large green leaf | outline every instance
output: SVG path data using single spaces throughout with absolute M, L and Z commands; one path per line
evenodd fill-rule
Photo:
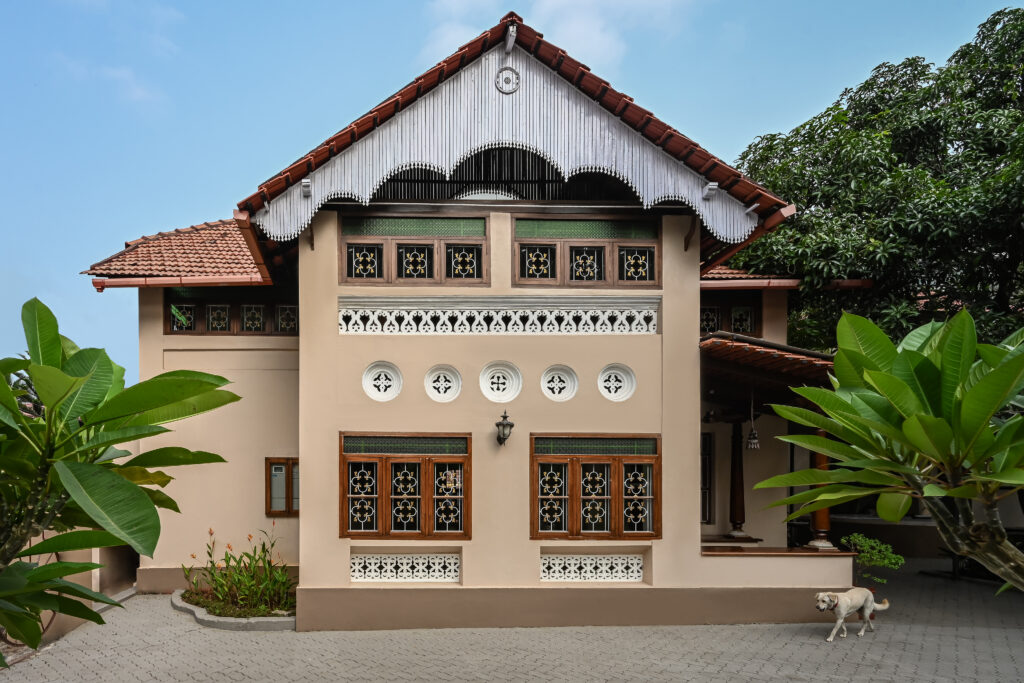
M 777 437 L 781 441 L 788 442 L 814 452 L 821 453 L 840 461 L 864 458 L 863 453 L 844 443 L 816 435 L 785 435 Z
M 938 331 L 942 329 L 944 323 L 937 321 L 932 321 L 913 330 L 907 334 L 897 347 L 898 351 L 910 350 L 919 352 Z
M 978 496 L 978 490 L 976 486 L 972 485 L 965 485 L 949 489 L 943 487 L 936 484 L 926 484 L 923 488 L 922 492 L 925 497 L 943 497 L 947 496 L 956 498 L 973 499 Z
M 130 427 L 113 430 L 99 431 L 87 442 L 78 450 L 86 450 L 119 444 L 169 432 L 167 428 L 157 425 L 148 425 L 144 426 Z
M 61 334 L 59 335 L 62 349 L 62 363 L 72 356 L 80 350 L 77 344 L 69 338 Z
M 961 433 L 960 438 L 962 451 L 968 453 L 982 434 L 987 428 L 994 414 L 1001 409 L 1024 388 L 1024 354 L 1006 362 L 995 368 L 983 378 L 962 397 L 960 420 Z
M 990 367 L 995 367 L 1000 364 L 1009 352 L 1008 349 L 1003 348 L 989 344 L 979 343 L 976 348 L 979 357 Z
M 864 355 L 851 349 L 839 349 L 833 358 L 833 371 L 840 387 L 849 388 L 866 386 L 863 377 L 863 370 L 868 369 L 878 370 L 877 365 Z
M 32 362 L 28 359 L 8 357 L 0 359 L 0 380 L 16 372 L 26 370 Z
M 20 597 L 22 603 L 31 605 L 41 610 L 47 610 L 64 614 L 99 624 L 105 623 L 100 614 L 88 607 L 81 601 L 58 594 L 44 593 L 35 593 Z
M 194 451 L 181 447 L 165 447 L 143 453 L 126 462 L 123 466 L 146 467 L 165 467 L 208 463 L 225 462 L 223 458 L 217 454 L 201 451 Z
M 125 368 L 111 361 L 111 365 L 113 370 L 113 374 L 110 386 L 104 400 L 108 400 L 120 392 L 124 389 L 124 382 Z
M 854 431 L 838 422 L 819 413 L 798 407 L 778 405 L 769 406 L 781 417 L 795 423 L 807 426 L 815 427 L 851 444 L 870 448 L 870 442 Z
M 173 512 L 180 513 L 180 510 L 175 500 L 159 489 L 144 488 L 142 489 L 147 495 L 156 507 L 172 510 Z
M 53 591 L 115 606 L 121 606 L 119 602 L 99 592 L 84 587 L 78 584 L 62 579 L 53 579 L 48 583 Z
M 879 494 L 876 506 L 876 510 L 879 517 L 887 521 L 894 522 L 900 521 L 910 509 L 912 502 L 911 496 L 903 493 L 890 492 Z
M 165 473 L 158 471 L 152 472 L 142 467 L 136 467 L 125 465 L 116 467 L 111 470 L 120 476 L 133 483 L 140 486 L 147 486 L 154 485 L 163 488 L 174 479 Z
M 942 357 L 941 372 L 941 394 L 942 416 L 952 425 L 956 425 L 956 401 L 958 389 L 966 378 L 975 359 L 977 342 L 975 325 L 973 320 L 966 310 L 961 310 L 947 324 L 948 333 L 941 348 Z
M 870 495 L 874 495 L 876 491 L 870 488 L 863 493 L 843 496 L 837 495 L 833 497 L 825 498 L 806 504 L 787 516 L 783 521 L 787 522 L 802 516 L 821 509 L 829 508 L 859 499 Z
M 23 304 L 21 316 L 30 358 L 35 365 L 59 368 L 61 363 L 62 347 L 57 321 L 53 313 L 41 302 L 36 297 Z
M 185 369 L 168 371 L 154 377 L 154 379 L 181 379 L 205 382 L 213 385 L 218 388 L 229 384 L 230 380 L 218 375 L 197 371 Z
M 73 500 L 93 519 L 105 529 L 124 541 L 142 555 L 151 557 L 159 536 L 160 526 L 159 517 L 153 503 L 139 487 L 101 466 L 85 463 L 57 461 L 54 466 L 62 483 Z
M 1024 486 L 1024 469 L 1016 469 L 1016 468 L 990 475 L 976 474 L 971 478 L 978 480 L 997 482 L 1012 486 Z
M 774 476 L 755 485 L 753 489 L 817 485 L 825 483 L 864 483 L 885 486 L 899 485 L 903 482 L 896 477 L 876 472 L 862 470 L 858 471 L 842 468 L 827 470 L 814 468 L 797 471 Z
M 86 382 L 86 377 L 72 377 L 63 372 L 59 368 L 43 365 L 38 365 L 33 363 L 27 371 L 39 398 L 49 411 L 57 411 L 66 399 Z
M 163 424 L 188 418 L 240 400 L 239 396 L 229 391 L 223 390 L 215 390 L 203 394 L 144 412 L 129 418 L 122 422 L 120 426 L 133 426 L 153 424 Z
M 915 351 L 907 350 L 900 353 L 893 362 L 892 369 L 892 375 L 904 382 L 913 390 L 922 404 L 928 407 L 930 413 L 934 415 L 941 414 L 941 371 L 925 356 Z
M 944 419 L 922 414 L 910 416 L 903 425 L 903 432 L 914 446 L 921 452 L 942 463 L 948 463 L 952 452 L 954 437 L 952 429 Z
M 102 349 L 88 348 L 79 351 L 65 361 L 62 370 L 70 376 L 87 378 L 85 383 L 72 393 L 61 407 L 60 414 L 66 420 L 77 418 L 100 404 L 108 393 L 113 377 L 113 367 L 106 353 Z
M 101 568 L 103 565 L 97 563 L 87 562 L 73 562 L 59 561 L 37 567 L 29 572 L 26 577 L 29 581 L 36 582 L 42 582 L 57 578 L 73 575 Z
M 865 380 L 873 387 L 904 417 L 926 412 L 925 408 L 913 390 L 904 382 L 892 375 L 884 372 L 867 370 L 864 374 Z
M 94 424 L 115 419 L 128 417 L 173 404 L 186 399 L 210 392 L 222 385 L 220 381 L 209 381 L 203 377 L 187 378 L 161 375 L 129 387 L 112 397 L 102 406 L 89 416 L 89 423 Z
M 840 350 L 854 351 L 866 357 L 875 365 L 875 369 L 888 371 L 897 352 L 896 347 L 885 333 L 867 318 L 847 313 L 843 313 L 836 327 L 836 339 Z

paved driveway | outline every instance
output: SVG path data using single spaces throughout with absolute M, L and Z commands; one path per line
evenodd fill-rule
M 878 594 L 892 601 L 894 607 L 877 618 L 876 633 L 824 643 L 829 626 L 823 622 L 783 625 L 414 630 L 385 632 L 241 633 L 205 629 L 187 615 L 171 610 L 168 596 L 137 596 L 126 602 L 126 609 L 107 612 L 107 626 L 87 624 L 0 676 L 2 681 L 180 681 L 489 680 L 898 681 L 1024 681 L 1024 594 L 1006 594 L 994 599 L 994 585 L 919 576 L 913 569 L 904 571 Z M 816 619 L 808 591 L 808 620 Z

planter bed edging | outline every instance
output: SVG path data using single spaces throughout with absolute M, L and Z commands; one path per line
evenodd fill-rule
M 295 630 L 296 620 L 294 616 L 284 617 L 253 617 L 245 618 L 223 617 L 212 615 L 204 608 L 186 603 L 182 598 L 183 590 L 179 589 L 173 592 L 171 596 L 171 604 L 174 609 L 186 613 L 192 614 L 197 623 L 208 627 L 233 631 L 282 631 Z

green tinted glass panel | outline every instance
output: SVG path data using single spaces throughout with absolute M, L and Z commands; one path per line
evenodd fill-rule
M 657 239 L 658 233 L 656 224 L 646 222 L 632 222 L 605 220 L 555 220 L 517 219 L 515 226 L 516 238 L 541 238 L 552 239 L 557 238 L 578 239 Z
M 534 453 L 540 455 L 657 455 L 657 440 L 652 438 L 579 438 L 537 437 L 534 442 Z
M 486 236 L 486 226 L 484 218 L 405 218 L 383 217 L 342 217 L 342 232 L 349 236 L 394 236 L 398 237 L 417 236 L 446 237 L 477 237 L 482 238 Z
M 345 435 L 344 440 L 344 452 L 350 454 L 384 454 L 388 455 L 409 454 L 440 455 L 460 455 L 468 453 L 468 440 L 463 437 L 411 437 L 367 436 Z

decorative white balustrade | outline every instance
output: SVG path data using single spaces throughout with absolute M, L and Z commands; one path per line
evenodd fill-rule
M 461 558 L 457 553 L 446 554 L 354 554 L 350 556 L 350 579 L 354 582 L 443 582 L 456 583 L 460 581 L 461 571 Z
M 568 555 L 564 554 L 543 554 L 540 559 L 540 581 L 581 582 L 586 581 L 621 582 L 643 582 L 644 555 L 600 554 Z
M 418 299 L 339 297 L 339 330 L 340 334 L 409 335 L 626 335 L 657 334 L 660 297 L 491 297 L 454 300 L 450 297 L 433 297 Z

